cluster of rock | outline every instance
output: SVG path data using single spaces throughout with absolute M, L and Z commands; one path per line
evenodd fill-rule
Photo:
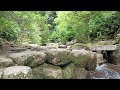
M 85 79 L 88 73 L 95 70 L 97 64 L 104 62 L 103 55 L 95 52 L 84 50 L 89 47 L 86 47 L 85 45 L 77 43 L 78 44 L 70 45 L 61 45 L 53 44 L 45 46 L 35 45 L 29 45 L 28 47 L 22 48 L 15 48 L 17 47 L 10 49 L 15 52 L 10 52 L 6 55 L 1 55 L 0 58 L 0 78 L 3 79 Z

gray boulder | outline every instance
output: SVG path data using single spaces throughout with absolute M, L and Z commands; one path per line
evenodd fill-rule
M 74 70 L 74 74 L 73 79 L 86 79 L 86 77 L 89 71 L 88 72 L 85 68 L 81 68 L 75 67 Z
M 62 79 L 63 78 L 62 73 L 62 71 L 60 67 L 48 64 L 47 65 L 46 63 L 38 67 L 33 68 L 33 79 Z
M 63 75 L 64 79 L 85 79 L 87 74 L 88 74 L 88 71 L 84 69 L 86 68 L 80 68 L 78 67 L 73 63 L 70 64 L 62 68 Z
M 9 54 L 8 57 L 12 59 L 16 64 L 26 66 L 34 67 L 38 65 L 43 64 L 45 62 L 46 54 L 44 52 L 30 51 L 23 51 L 25 52 L 13 53 Z
M 64 79 L 72 79 L 74 75 L 74 67 L 75 67 L 74 63 L 72 63 L 62 68 L 63 76 Z
M 47 57 L 47 62 L 54 65 L 63 66 L 71 62 L 71 58 L 72 56 L 70 51 L 65 49 L 50 49 L 52 50 L 46 51 Z
M 77 67 L 84 68 L 90 71 L 94 71 L 96 67 L 97 61 L 97 57 L 96 53 L 84 50 L 73 50 L 72 52 L 71 50 L 73 57 L 72 55 L 72 59 L 71 57 L 72 61 Z
M 13 63 L 12 59 L 2 56 L 0 56 L 0 67 L 6 67 L 14 65 L 14 61 Z
M 6 68 L 3 72 L 3 77 L 1 78 L 6 79 L 32 79 L 32 69 L 30 67 L 26 66 L 13 66 Z

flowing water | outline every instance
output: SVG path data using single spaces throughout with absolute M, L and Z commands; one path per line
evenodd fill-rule
M 103 65 L 98 65 L 96 68 L 96 72 L 100 74 L 101 76 L 99 78 L 94 76 L 91 78 L 96 79 L 120 79 L 120 73 L 110 68 L 108 68 L 106 64 L 101 64 Z

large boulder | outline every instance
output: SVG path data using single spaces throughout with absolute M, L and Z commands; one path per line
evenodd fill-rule
M 63 76 L 64 79 L 85 79 L 88 72 L 88 71 L 84 69 L 86 68 L 80 68 L 78 67 L 73 63 L 70 64 L 62 68 Z
M 86 79 L 86 75 L 87 75 L 89 71 L 88 71 L 84 68 L 75 67 L 74 70 L 74 74 L 73 79 Z
M 108 62 L 118 65 L 120 65 L 120 49 L 116 49 L 116 50 L 112 52 L 110 56 L 111 60 L 111 61 Z
M 70 64 L 62 68 L 63 76 L 64 79 L 72 79 L 74 75 L 74 71 L 73 73 L 74 69 L 75 66 L 74 63 L 70 63 Z
M 2 56 L 0 56 L 0 67 L 6 67 L 14 65 L 14 61 L 13 63 L 12 59 Z
M 30 67 L 26 66 L 12 66 L 7 68 L 3 71 L 3 73 L 2 78 L 5 79 L 32 79 L 33 75 L 32 77 L 32 69 Z
M 51 64 L 60 66 L 64 66 L 72 62 L 78 66 L 78 67 L 85 68 L 88 70 L 95 70 L 96 65 L 97 61 L 97 57 L 96 53 L 90 52 L 91 51 L 81 50 L 74 50 L 72 51 L 64 49 L 52 49 L 46 52 L 47 54 L 47 62 Z
M 44 63 L 44 64 L 38 67 L 33 68 L 33 79 L 63 79 L 62 72 L 61 68 L 57 66 L 52 65 Z
M 44 63 L 46 59 L 44 58 L 46 58 L 46 54 L 44 52 L 30 51 L 23 51 L 25 52 L 13 53 L 9 54 L 8 57 L 12 59 L 16 64 L 26 66 L 35 67 L 36 66 Z
M 86 69 L 90 71 L 94 71 L 96 67 L 97 61 L 97 56 L 95 52 L 92 52 L 84 50 L 75 50 L 71 51 L 73 55 L 72 59 L 71 57 L 73 63 L 75 63 L 77 67 L 85 68 Z
M 72 55 L 70 51 L 65 49 L 50 49 L 52 50 L 46 51 L 47 57 L 47 62 L 51 64 L 56 65 L 63 66 L 71 62 L 71 59 Z

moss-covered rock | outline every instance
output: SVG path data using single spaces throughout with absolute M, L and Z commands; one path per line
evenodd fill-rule
M 74 74 L 73 70 L 74 72 L 74 67 L 75 67 L 74 63 L 72 63 L 62 68 L 63 76 L 64 79 L 72 79 Z
M 72 79 L 86 79 L 86 75 L 87 75 L 89 71 L 88 71 L 84 68 L 75 67 L 74 70 L 73 74 L 74 72 L 74 77 L 73 75 Z
M 7 68 L 3 71 L 3 73 L 2 78 L 5 79 L 32 79 L 33 77 L 32 73 L 32 69 L 30 67 L 26 66 L 12 66 Z
M 0 67 L 6 67 L 14 65 L 14 61 L 13 63 L 12 59 L 4 57 L 5 56 L 0 56 Z
M 96 53 L 90 52 L 91 51 L 81 50 L 73 50 L 72 52 L 73 54 L 72 61 L 77 67 L 84 68 L 90 71 L 92 70 L 96 70 L 95 69 L 97 62 L 97 57 Z
M 44 52 L 30 51 L 23 51 L 25 52 L 13 53 L 7 56 L 12 59 L 16 64 L 26 66 L 35 67 L 36 66 L 44 63 L 46 59 L 44 58 L 46 58 L 46 54 Z
M 51 64 L 60 66 L 64 66 L 72 62 L 77 66 L 82 68 L 86 68 L 88 70 L 94 70 L 96 66 L 97 61 L 97 57 L 96 53 L 90 52 L 91 51 L 81 50 L 74 50 L 72 51 L 64 49 L 53 49 L 49 50 L 47 53 L 46 51 L 47 55 L 47 62 Z
M 52 65 L 44 63 L 44 64 L 38 67 L 34 68 L 33 67 L 32 73 L 33 71 L 33 79 L 63 79 L 62 72 L 61 68 L 57 66 Z
M 63 66 L 71 62 L 71 59 L 72 55 L 70 51 L 65 49 L 52 49 L 46 52 L 47 56 L 47 62 L 51 64 L 56 65 Z
M 85 79 L 88 72 L 85 68 L 82 68 L 78 67 L 73 63 L 70 64 L 62 68 L 63 75 L 64 79 Z

